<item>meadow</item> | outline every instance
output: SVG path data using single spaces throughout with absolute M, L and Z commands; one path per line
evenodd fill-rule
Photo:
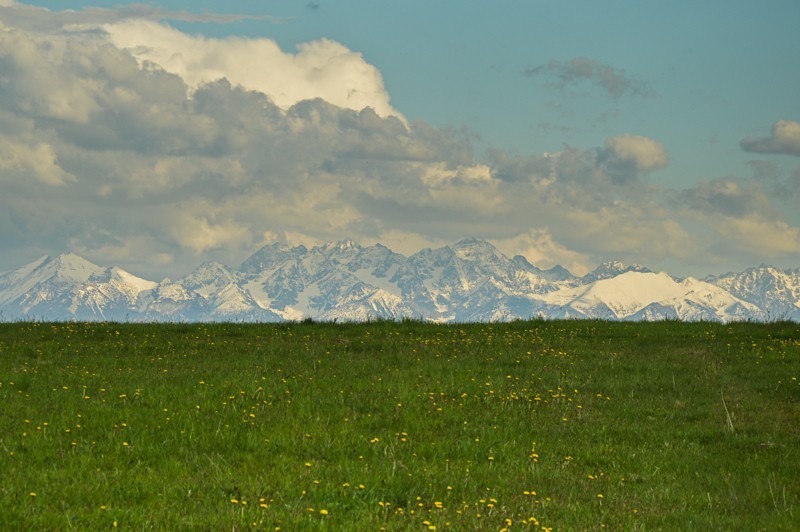
M 364 323 L 212 324 L 0 323 L 0 530 L 188 529 L 237 530 L 657 530 L 800 530 L 800 325 L 793 323 L 628 323 L 593 321 L 522 321 L 513 323 L 436 325 L 413 321 Z

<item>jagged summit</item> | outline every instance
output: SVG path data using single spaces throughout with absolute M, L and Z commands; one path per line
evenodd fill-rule
M 289 257 L 297 257 L 303 255 L 308 251 L 306 247 L 302 245 L 293 248 L 283 243 L 275 242 L 264 246 L 248 258 L 240 265 L 239 270 L 243 272 L 255 272 L 272 267 Z
M 757 267 L 751 267 L 739 273 L 729 273 L 718 276 L 706 277 L 707 281 L 722 287 L 743 300 L 757 305 L 768 315 L 768 319 L 795 319 L 794 316 L 800 316 L 800 269 L 784 270 L 762 264 Z
M 501 257 L 506 260 L 498 250 L 491 244 L 485 241 L 472 238 L 467 239 L 462 239 L 450 247 L 460 259 L 473 261 L 492 260 L 497 259 Z
M 335 251 L 342 252 L 344 251 L 359 250 L 363 248 L 360 245 L 349 239 L 345 239 L 337 242 L 332 242 L 319 247 L 326 252 Z
M 64 253 L 53 258 L 49 258 L 40 265 L 37 270 L 46 271 L 54 277 L 64 281 L 76 281 L 85 282 L 93 275 L 102 274 L 105 269 L 71 252 L 69 253 Z
M 329 320 L 414 317 L 440 322 L 524 319 L 541 316 L 549 318 L 597 318 L 617 320 L 697 319 L 718 321 L 786 319 L 800 320 L 800 270 L 782 270 L 764 265 L 703 280 L 675 278 L 664 272 L 656 273 L 643 266 L 607 261 L 583 277 L 576 277 L 559 265 L 544 271 L 520 255 L 509 259 L 488 242 L 468 237 L 448 246 L 424 249 L 407 257 L 379 244 L 364 247 L 349 239 L 309 248 L 276 243 L 262 247 L 235 269 L 218 262 L 207 262 L 179 280 L 146 281 L 117 267 L 101 267 L 72 253 L 42 257 L 13 271 L 0 274 L 0 316 L 4 319 L 192 321 L 275 321 L 311 318 Z
M 647 273 L 652 271 L 648 268 L 637 264 L 628 265 L 619 261 L 605 261 L 593 271 L 582 277 L 582 281 L 586 284 L 605 279 L 612 278 L 627 272 L 634 272 Z

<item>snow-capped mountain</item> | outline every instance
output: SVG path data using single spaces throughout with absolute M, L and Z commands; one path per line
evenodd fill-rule
M 158 284 L 137 277 L 119 268 L 102 268 L 74 254 L 68 253 L 53 258 L 46 256 L 15 271 L 0 275 L 0 311 L 6 319 L 35 318 L 55 320 L 123 320 L 140 314 L 139 295 L 153 290 Z
M 666 319 L 678 319 L 686 321 L 724 321 L 754 319 L 761 319 L 762 311 L 755 305 L 738 299 L 722 288 L 693 278 L 678 281 L 665 273 L 654 273 L 640 269 L 626 269 L 623 273 L 588 283 L 582 286 L 567 288 L 548 294 L 544 299 L 549 303 L 563 310 L 563 314 L 549 312 L 548 317 L 594 317 L 608 319 L 643 320 Z
M 268 322 L 305 319 L 355 321 L 379 318 L 415 317 L 438 322 L 467 321 L 492 321 L 533 318 L 595 318 L 617 320 L 656 320 L 665 319 L 726 321 L 788 319 L 800 322 L 800 270 L 782 270 L 764 266 L 704 279 L 680 279 L 639 266 L 609 261 L 583 277 L 574 276 L 560 265 L 544 271 L 520 256 L 509 259 L 484 240 L 468 239 L 436 249 L 425 249 L 407 257 L 379 244 L 364 247 L 348 240 L 310 248 L 273 244 L 263 247 L 236 268 L 208 261 L 181 279 L 156 282 L 141 279 L 121 269 L 98 266 L 73 254 L 45 257 L 0 276 L 0 320 L 229 321 Z
M 760 308 L 768 320 L 787 319 L 794 321 L 800 321 L 800 269 L 784 270 L 762 265 L 758 267 L 750 268 L 738 274 L 730 273 L 714 277 L 709 277 L 707 281 L 723 288 L 740 299 L 752 303 Z

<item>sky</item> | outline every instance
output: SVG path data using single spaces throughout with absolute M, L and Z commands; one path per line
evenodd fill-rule
M 405 255 L 472 237 L 488 240 L 509 257 L 519 254 L 543 269 L 559 264 L 580 275 L 611 259 L 677 275 L 701 277 L 762 264 L 800 268 L 800 4 L 796 0 L 673 2 L 570 0 L 525 1 L 417 0 L 395 3 L 360 0 L 317 1 L 167 0 L 141 4 L 112 1 L 0 1 L 0 273 L 45 256 L 70 251 L 102 265 L 115 265 L 148 279 L 183 276 L 208 259 L 235 266 L 264 245 L 275 242 L 311 246 L 349 238 L 365 246 L 379 242 Z

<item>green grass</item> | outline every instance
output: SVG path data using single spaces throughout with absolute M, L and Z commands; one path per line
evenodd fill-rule
M 47 323 L 0 324 L 0 529 L 165 529 L 402 530 L 457 530 L 578 529 L 791 530 L 800 526 L 800 326 L 790 323 L 763 324 L 562 322 L 534 321 L 503 324 L 433 325 L 411 321 L 356 324 L 174 325 Z

